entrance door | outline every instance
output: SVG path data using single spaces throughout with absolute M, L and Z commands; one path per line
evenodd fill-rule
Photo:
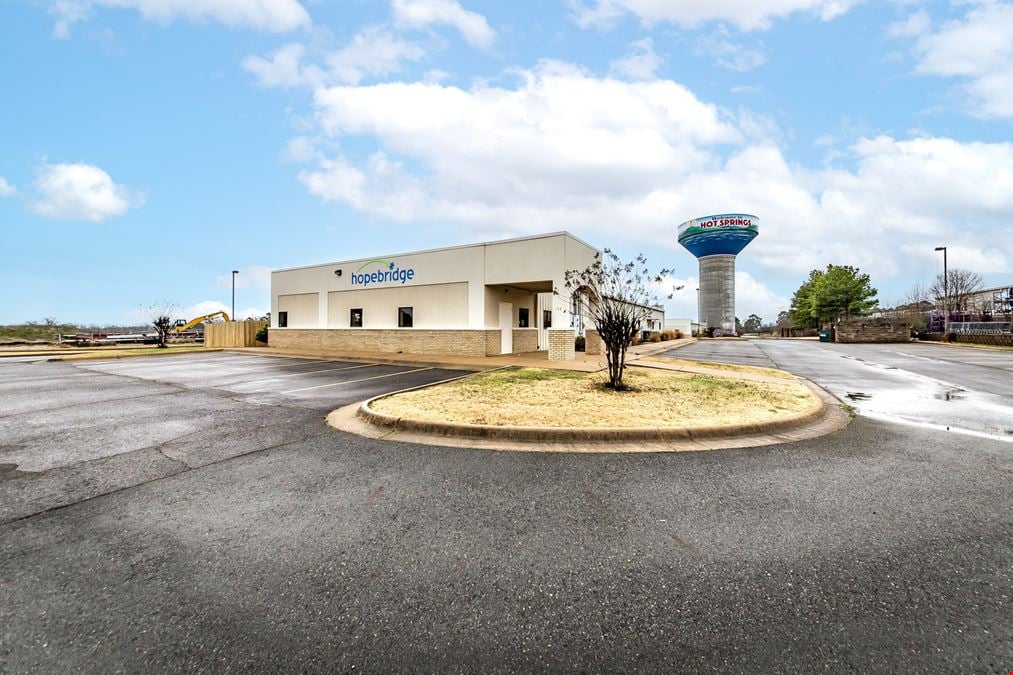
M 499 302 L 499 325 L 501 332 L 501 354 L 509 354 L 513 352 L 512 336 L 513 320 L 512 307 L 512 303 Z

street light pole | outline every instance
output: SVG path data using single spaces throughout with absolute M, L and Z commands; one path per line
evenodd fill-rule
M 934 249 L 936 251 L 942 251 L 944 259 L 944 330 L 944 334 L 949 334 L 949 318 L 948 287 L 947 253 L 947 247 L 941 246 Z
M 235 283 L 236 275 L 240 272 L 237 270 L 232 270 L 232 311 L 231 318 L 234 322 L 236 320 L 235 309 Z
M 700 289 L 698 286 L 696 289 L 697 311 L 697 333 L 698 337 L 701 333 L 700 316 Z

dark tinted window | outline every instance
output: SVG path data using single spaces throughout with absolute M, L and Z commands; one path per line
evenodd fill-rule
M 398 307 L 398 327 L 413 327 L 413 307 Z
M 551 310 L 543 310 L 543 317 L 542 328 L 550 328 L 552 325 L 552 314 Z
M 350 310 L 350 327 L 362 327 L 363 315 L 363 310 L 360 308 L 354 308 Z
M 519 308 L 518 327 L 525 328 L 529 326 L 529 308 Z
M 288 319 L 288 315 L 287 311 L 278 311 L 278 327 L 287 327 Z

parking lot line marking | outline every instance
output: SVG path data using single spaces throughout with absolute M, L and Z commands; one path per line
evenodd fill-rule
M 352 366 L 323 369 L 319 370 L 286 374 L 262 380 L 237 382 L 235 385 L 253 385 L 271 382 L 279 379 L 317 373 L 347 370 L 382 365 L 375 363 L 368 363 Z
M 212 357 L 208 355 L 197 353 L 198 358 L 190 358 L 189 354 L 138 356 L 112 360 L 98 360 L 94 361 L 86 360 L 73 361 L 70 363 L 79 363 L 84 366 L 109 366 L 118 367 L 169 366 L 185 364 L 216 364 L 231 363 L 235 364 L 248 363 L 255 363 L 263 357 L 253 357 L 237 359 L 225 357 Z
M 217 367 L 234 366 L 245 371 L 241 374 L 256 372 L 260 370 L 270 370 L 278 368 L 292 368 L 317 365 L 324 363 L 335 363 L 346 362 L 341 359 L 322 359 L 310 357 L 296 357 L 305 362 L 297 363 L 275 363 L 269 366 L 255 367 L 265 363 L 267 359 L 277 358 L 288 361 L 290 357 L 277 357 L 256 355 L 248 357 L 212 357 L 208 354 L 206 358 L 179 360 L 175 364 L 168 361 L 157 363 L 147 361 L 143 363 L 127 363 L 122 360 L 98 362 L 94 365 L 102 365 L 123 367 L 128 369 L 141 367 L 148 368 L 152 366 L 167 366 L 191 364 L 209 365 Z M 173 359 L 179 359 L 185 355 L 173 356 Z
M 288 394 L 317 389 L 343 385 L 384 378 L 424 371 L 434 369 L 434 367 L 426 367 L 416 369 L 363 378 L 357 380 L 337 382 L 290 390 L 279 392 L 282 394 Z
M 258 361 L 235 364 L 241 372 L 233 373 L 224 373 L 240 376 L 270 370 L 274 370 L 284 368 L 311 367 L 327 363 L 340 363 L 347 362 L 340 359 L 318 360 L 306 363 L 296 363 L 274 364 L 269 366 L 257 367 L 253 367 L 263 363 L 265 358 L 274 358 L 272 357 L 256 357 Z M 217 365 L 234 365 L 226 361 L 224 364 L 220 363 Z M 212 373 L 212 375 L 220 374 L 222 373 Z

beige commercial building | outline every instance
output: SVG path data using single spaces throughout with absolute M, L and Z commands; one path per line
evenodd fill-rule
M 566 270 L 581 270 L 594 263 L 598 250 L 565 231 L 550 234 L 272 271 L 272 322 L 269 342 L 272 346 L 319 350 L 350 350 L 483 356 L 545 350 L 550 359 L 573 359 L 574 337 L 589 327 L 587 318 L 574 311 L 565 291 Z M 663 327 L 663 312 L 659 310 L 645 330 Z

